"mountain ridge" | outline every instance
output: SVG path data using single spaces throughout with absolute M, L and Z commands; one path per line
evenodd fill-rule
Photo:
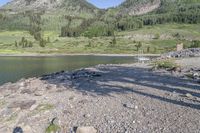
M 38 10 L 53 11 L 60 10 L 69 11 L 67 10 L 73 11 L 78 10 L 76 11 L 81 11 L 86 10 L 90 12 L 96 10 L 104 10 L 97 7 L 91 3 L 86 0 L 12 0 L 12 1 L 0 7 L 0 9 L 11 10 L 16 12 L 30 10 Z M 154 10 L 160 6 L 161 0 L 126 0 L 120 4 L 120 5 L 116 7 L 112 7 L 119 10 L 120 14 L 128 14 L 132 16 L 135 15 L 141 15 L 150 12 Z
M 139 0 L 141 1 L 137 0 L 127 0 L 125 1 L 118 7 L 120 11 L 120 14 L 129 14 L 131 16 L 137 15 L 141 15 L 151 12 L 160 7 L 161 1 L 162 0 Z
M 0 9 L 6 9 L 18 12 L 20 11 L 33 10 L 41 10 L 50 11 L 63 10 L 67 11 L 68 10 L 75 11 L 73 10 L 78 10 L 82 11 L 82 9 L 89 10 L 94 10 L 98 9 L 97 7 L 90 3 L 85 0 L 14 0 L 0 7 Z

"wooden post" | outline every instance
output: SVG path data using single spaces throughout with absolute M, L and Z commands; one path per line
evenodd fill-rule
M 179 43 L 181 44 L 177 44 L 176 47 L 176 51 L 180 51 L 183 50 L 183 43 Z

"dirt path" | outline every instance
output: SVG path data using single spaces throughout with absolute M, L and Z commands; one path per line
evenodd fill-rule
M 0 87 L 0 132 L 5 133 L 11 133 L 14 127 L 18 126 L 22 127 L 25 133 L 42 133 L 49 124 L 52 118 L 57 117 L 58 121 L 63 133 L 68 132 L 74 127 L 79 126 L 92 126 L 96 128 L 99 133 L 149 133 L 153 132 L 158 133 L 162 132 L 165 133 L 198 133 L 200 130 L 200 84 L 187 79 L 182 79 L 166 74 L 149 71 L 149 66 L 142 64 L 135 64 L 129 65 L 126 64 L 122 65 L 100 65 L 95 67 L 82 70 L 71 73 L 65 72 L 56 73 L 51 75 L 45 76 L 41 80 L 37 78 L 22 80 L 13 84 L 7 84 Z

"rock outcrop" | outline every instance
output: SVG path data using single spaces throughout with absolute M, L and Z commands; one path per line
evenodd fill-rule
M 132 16 L 135 15 L 141 15 L 151 12 L 156 9 L 160 7 L 161 1 L 159 0 L 144 0 L 140 1 L 132 0 L 128 0 L 123 3 L 122 4 L 120 7 L 120 13 L 123 14 L 128 14 Z

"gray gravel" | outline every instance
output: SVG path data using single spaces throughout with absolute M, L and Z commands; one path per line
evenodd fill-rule
M 167 73 L 157 72 L 153 72 L 149 70 L 150 67 L 146 64 L 126 64 L 122 65 L 101 65 L 94 67 L 80 70 L 73 72 L 64 72 L 64 71 L 45 76 L 41 78 L 33 78 L 19 81 L 13 84 L 8 83 L 0 87 L 0 133 L 11 133 L 15 127 L 22 127 L 25 133 L 43 133 L 48 126 L 51 120 L 56 117 L 58 123 L 62 129 L 61 133 L 69 132 L 73 127 L 86 126 L 91 126 L 97 129 L 98 133 L 153 133 L 151 132 L 160 133 L 198 133 L 200 130 L 200 84 L 188 79 L 183 79 Z
M 186 49 L 179 51 L 170 52 L 162 55 L 162 58 L 169 57 L 173 57 L 177 58 L 182 57 L 193 57 L 200 56 L 200 48 L 188 48 L 190 49 Z

